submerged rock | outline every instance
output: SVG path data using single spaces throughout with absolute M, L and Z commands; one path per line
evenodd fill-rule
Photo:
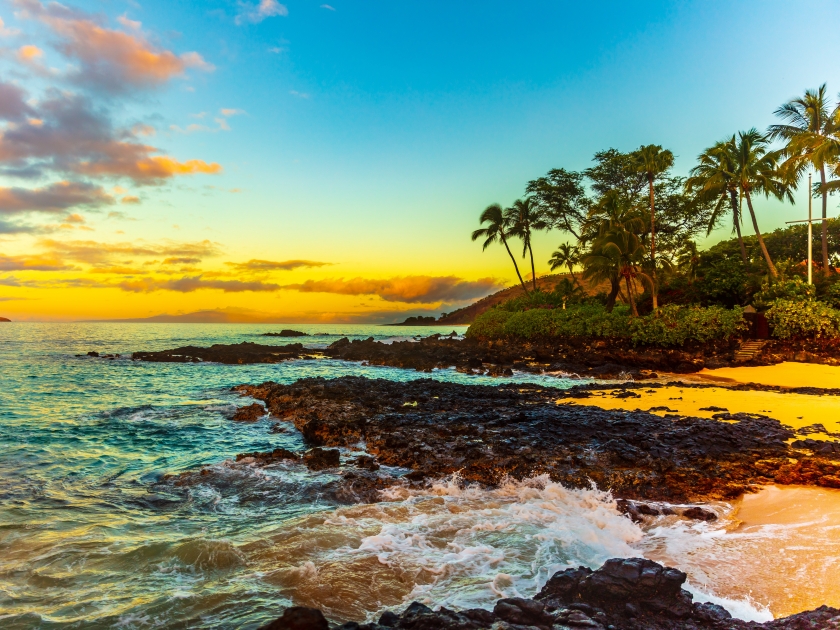
M 840 628 L 840 610 L 824 606 L 819 609 L 764 623 L 735 620 L 723 607 L 710 603 L 694 603 L 692 594 L 682 588 L 687 574 L 643 558 L 608 559 L 602 567 L 594 571 L 586 567 L 572 568 L 556 573 L 533 599 L 509 598 L 498 600 L 492 612 L 481 609 L 454 611 L 444 607 L 436 611 L 418 602 L 411 603 L 401 614 L 386 610 L 376 623 L 351 622 L 330 626 L 318 610 L 308 608 L 294 607 L 286 609 L 280 618 L 264 626 L 261 630 L 325 630 L 383 630 L 387 628 L 405 630 L 563 630 L 583 628 L 603 630 L 792 630 Z M 298 625 L 304 620 L 312 625 Z

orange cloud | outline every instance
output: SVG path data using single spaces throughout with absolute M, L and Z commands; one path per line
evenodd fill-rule
M 76 269 L 74 267 L 66 264 L 56 258 L 40 256 L 9 256 L 0 254 L 0 271 L 59 271 Z
M 43 56 L 43 51 L 35 45 L 24 45 L 19 48 L 17 54 L 18 57 L 21 61 L 26 62 L 37 59 Z
M 171 257 L 163 260 L 162 264 L 166 265 L 181 264 L 193 264 L 201 262 L 201 258 L 193 257 Z
M 486 278 L 473 281 L 469 281 L 453 276 L 434 277 L 430 276 L 406 276 L 378 280 L 374 279 L 354 278 L 350 280 L 338 279 L 316 280 L 308 280 L 303 283 L 284 285 L 284 289 L 308 293 L 317 292 L 350 295 L 376 295 L 386 301 L 412 303 L 433 303 L 445 301 L 462 301 L 482 297 L 502 288 L 503 284 L 492 278 Z
M 42 239 L 37 243 L 40 247 L 62 258 L 96 265 L 107 264 L 116 259 L 124 260 L 127 256 L 148 257 L 170 256 L 199 258 L 217 256 L 220 252 L 217 244 L 207 240 L 189 243 L 168 242 L 163 244 L 129 243 L 103 243 L 95 241 L 60 241 L 52 239 Z
M 126 204 L 136 204 L 141 202 L 139 198 L 140 197 L 128 195 L 130 196 L 125 196 L 121 199 L 121 203 Z
M 155 47 L 139 31 L 139 23 L 126 20 L 122 22 L 132 32 L 124 32 L 104 27 L 90 16 L 55 3 L 45 5 L 37 0 L 16 0 L 15 4 L 22 9 L 20 13 L 21 17 L 37 19 L 47 25 L 61 40 L 57 47 L 64 55 L 78 62 L 78 69 L 69 77 L 79 83 L 115 92 L 125 91 L 131 86 L 150 87 L 163 84 L 175 77 L 183 76 L 189 67 L 210 72 L 215 68 L 194 51 L 177 55 L 171 51 Z

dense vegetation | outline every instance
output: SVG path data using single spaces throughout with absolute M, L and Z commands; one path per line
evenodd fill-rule
M 513 264 L 524 294 L 477 319 L 469 334 L 481 337 L 583 337 L 625 339 L 635 344 L 673 345 L 740 334 L 741 308 L 749 305 L 765 313 L 777 338 L 840 337 L 840 276 L 835 268 L 840 261 L 840 221 L 828 219 L 829 196 L 840 189 L 840 104 L 830 104 L 825 85 L 777 108 L 780 123 L 762 133 L 755 129 L 735 133 L 704 150 L 686 178 L 672 173 L 673 154 L 659 145 L 647 145 L 626 153 L 611 149 L 594 154 L 593 166 L 580 172 L 557 168 L 525 185 L 526 196 L 504 209 L 499 203 L 488 206 L 480 216 L 481 227 L 471 235 L 486 248 L 497 243 L 504 246 Z M 807 284 L 807 226 L 803 224 L 762 234 L 755 199 L 761 195 L 793 203 L 793 193 L 810 172 L 816 177 L 810 190 L 820 222 L 815 223 L 813 285 Z M 570 274 L 551 292 L 537 290 L 532 233 L 554 230 L 566 235 L 566 240 L 550 255 L 549 267 Z M 731 225 L 734 237 L 701 252 L 695 240 L 723 225 Z M 530 282 L 523 277 L 522 260 L 530 267 Z

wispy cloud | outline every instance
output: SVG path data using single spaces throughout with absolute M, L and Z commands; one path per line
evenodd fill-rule
M 283 5 L 274 0 L 260 0 L 258 4 L 240 2 L 240 12 L 235 19 L 235 24 L 240 25 L 246 23 L 259 23 L 267 18 L 288 15 L 288 9 Z
M 66 264 L 62 261 L 52 257 L 24 255 L 20 256 L 11 256 L 0 254 L 0 271 L 60 271 L 77 269 L 76 267 Z
M 0 214 L 8 214 L 28 212 L 59 212 L 78 206 L 95 207 L 114 203 L 114 199 L 99 186 L 82 182 L 62 181 L 37 189 L 29 189 L 16 187 L 10 188 L 0 188 Z
M 125 291 L 146 293 L 163 290 L 186 293 L 202 290 L 220 290 L 227 293 L 236 292 L 271 292 L 281 290 L 280 285 L 258 281 L 223 280 L 215 279 L 205 279 L 200 275 L 170 280 L 161 280 L 153 278 L 146 278 L 121 282 L 117 286 Z
M 196 242 L 171 242 L 156 243 L 136 242 L 106 243 L 89 240 L 60 241 L 53 239 L 40 239 L 38 245 L 58 258 L 91 264 L 104 264 L 116 261 L 124 261 L 126 257 L 186 257 L 199 259 L 220 255 L 219 245 L 208 240 Z
M 316 292 L 349 295 L 375 295 L 386 301 L 393 302 L 418 303 L 428 304 L 442 302 L 455 302 L 483 297 L 503 287 L 503 283 L 491 278 L 486 278 L 470 281 L 453 276 L 407 276 L 385 279 L 367 279 L 358 277 L 348 280 L 343 279 L 309 280 L 302 283 L 282 285 L 284 289 L 308 293 Z
M 322 4 L 321 6 L 320 4 L 320 8 L 325 9 L 331 11 L 336 11 L 336 9 L 330 5 L 328 4 Z
M 333 263 L 305 260 L 270 261 L 257 259 L 253 259 L 243 263 L 226 262 L 225 264 L 232 266 L 236 271 L 247 272 L 288 271 L 300 268 L 314 268 L 332 265 Z
M 310 94 L 308 93 L 304 93 L 294 90 L 289 90 L 291 91 L 289 93 L 293 96 L 304 99 L 308 99 L 310 98 Z

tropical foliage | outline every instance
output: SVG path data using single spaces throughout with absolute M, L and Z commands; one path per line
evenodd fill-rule
M 784 104 L 774 112 L 780 120 L 764 133 L 754 128 L 733 133 L 702 151 L 685 178 L 674 173 L 674 155 L 658 144 L 647 144 L 627 153 L 613 148 L 594 154 L 592 166 L 578 172 L 558 167 L 526 184 L 524 197 L 505 209 L 495 203 L 480 218 L 484 227 L 473 234 L 474 241 L 483 237 L 485 248 L 496 241 L 505 245 L 525 294 L 499 308 L 476 328 L 531 335 L 571 335 L 564 322 L 574 316 L 592 320 L 588 336 L 606 327 L 615 313 L 629 332 L 625 319 L 645 321 L 649 331 L 656 321 L 665 327 L 649 338 L 637 332 L 633 343 L 671 343 L 664 333 L 690 324 L 674 324 L 675 313 L 699 313 L 698 308 L 736 312 L 749 304 L 773 317 L 780 337 L 801 335 L 810 330 L 825 336 L 833 333 L 830 325 L 812 323 L 831 320 L 830 310 L 840 306 L 840 220 L 829 219 L 828 204 L 832 193 L 840 190 L 840 102 L 832 101 L 824 85 Z M 795 191 L 810 171 L 818 180 L 807 193 L 820 200 L 819 245 L 811 287 L 807 283 L 807 226 L 802 223 L 770 232 L 761 232 L 763 198 L 793 203 Z M 568 274 L 554 291 L 538 290 L 534 234 L 540 231 L 564 234 L 547 261 L 551 271 Z M 696 242 L 720 227 L 731 227 L 733 238 L 701 251 Z M 525 259 L 531 268 L 531 281 L 526 285 L 517 262 Z M 799 304 L 801 315 L 794 316 L 793 304 Z

